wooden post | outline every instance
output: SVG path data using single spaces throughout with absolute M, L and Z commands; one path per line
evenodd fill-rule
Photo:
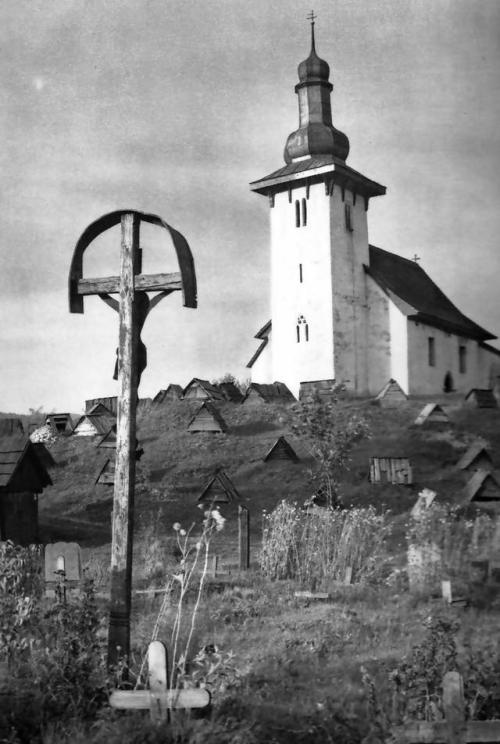
M 168 681 L 168 661 L 166 648 L 162 642 L 158 641 L 152 641 L 148 648 L 148 684 L 151 694 L 150 716 L 152 721 L 156 723 L 168 719 L 168 710 L 165 697 Z
M 121 217 L 122 234 L 119 315 L 119 346 L 117 431 L 112 528 L 110 606 L 110 618 L 108 642 L 108 664 L 115 667 L 121 659 L 128 665 L 130 642 L 130 623 L 134 498 L 137 385 L 138 381 L 137 366 L 138 327 L 134 289 L 134 275 L 140 272 L 139 221 L 137 214 L 127 213 Z
M 210 558 L 212 558 L 210 569 L 210 573 L 211 577 L 215 579 L 217 575 L 217 569 L 218 559 L 217 555 L 214 555 Z
M 443 680 L 443 705 L 447 727 L 448 742 L 455 744 L 466 744 L 467 740 L 465 714 L 465 703 L 463 689 L 463 680 L 459 673 L 455 671 L 450 671 L 445 674 Z
M 238 534 L 239 556 L 239 571 L 248 570 L 250 566 L 250 535 L 249 512 L 246 507 L 239 505 L 238 508 Z

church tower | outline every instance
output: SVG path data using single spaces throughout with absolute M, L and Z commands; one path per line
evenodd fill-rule
M 283 381 L 298 396 L 301 381 L 334 380 L 345 385 L 348 390 L 361 395 L 369 392 L 368 360 L 366 351 L 368 339 L 368 316 L 365 266 L 369 264 L 367 213 L 370 198 L 385 194 L 385 187 L 367 178 L 345 164 L 349 151 L 349 139 L 332 124 L 330 68 L 318 55 L 315 46 L 314 20 L 311 16 L 311 49 L 309 55 L 298 67 L 299 83 L 295 86 L 299 107 L 299 127 L 287 137 L 284 153 L 285 166 L 250 185 L 252 190 L 268 197 L 270 210 L 271 250 L 271 295 L 272 327 L 268 323 L 256 336 L 264 341 L 249 366 L 255 363 L 260 352 L 267 357 L 266 370 L 256 382 Z

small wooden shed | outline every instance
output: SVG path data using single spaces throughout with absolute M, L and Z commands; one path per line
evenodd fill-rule
M 270 384 L 251 383 L 246 392 L 243 402 L 244 404 L 261 403 L 292 403 L 296 401 L 292 393 L 284 383 L 280 382 L 275 382 Z
M 45 487 L 52 484 L 51 478 L 37 456 L 35 448 L 29 439 L 23 436 L 0 437 L 0 540 L 10 540 L 17 544 L 28 545 L 38 541 L 38 494 L 42 492 Z
M 263 459 L 266 462 L 278 460 L 281 461 L 286 460 L 294 462 L 298 462 L 299 458 L 292 446 L 288 442 L 284 436 L 280 436 L 272 446 Z
M 180 400 L 183 394 L 183 390 L 181 385 L 175 384 L 169 384 L 166 389 L 160 390 L 153 399 L 153 404 L 158 405 L 174 400 Z
M 117 396 L 108 396 L 106 397 L 100 397 L 93 399 L 89 399 L 85 401 L 85 413 L 89 413 L 94 410 L 100 403 L 107 411 L 116 416 L 117 412 Z
M 478 470 L 489 471 L 493 470 L 493 463 L 490 454 L 482 443 L 475 443 L 470 446 L 458 461 L 456 467 L 461 470 L 472 471 Z
M 479 408 L 497 408 L 497 401 L 492 389 L 471 389 L 465 397 L 465 402 L 469 405 Z
M 206 505 L 225 503 L 223 504 L 238 502 L 241 500 L 240 495 L 232 482 L 222 468 L 218 468 L 210 479 L 198 498 L 198 502 L 208 504 Z
M 202 432 L 219 433 L 223 433 L 227 431 L 227 425 L 220 412 L 212 402 L 205 400 L 202 404 L 189 423 L 187 428 L 189 432 L 196 433 Z
M 395 457 L 391 456 L 377 457 L 370 457 L 370 483 L 389 483 L 397 485 L 410 485 L 413 481 L 413 474 L 411 465 L 408 457 Z
M 491 471 L 478 470 L 472 476 L 466 485 L 463 492 L 463 500 L 464 504 L 477 504 L 479 506 L 500 506 L 500 485 Z
M 408 400 L 408 396 L 406 394 L 397 382 L 392 377 L 377 395 L 374 400 L 382 407 L 396 407 Z
M 414 423 L 416 426 L 431 424 L 436 424 L 441 425 L 450 423 L 449 417 L 448 415 L 439 404 L 433 403 L 427 403 L 424 407 L 416 419 Z
M 71 416 L 69 413 L 54 413 L 46 415 L 45 424 L 50 427 L 54 434 L 70 434 L 73 428 Z
M 224 401 L 225 399 L 222 392 L 218 386 L 211 383 L 209 381 L 198 378 L 193 378 L 186 386 L 183 391 L 183 399 L 199 399 L 217 401 Z
M 94 408 L 89 412 L 80 417 L 73 430 L 73 435 L 78 436 L 95 436 L 100 435 L 101 437 L 108 433 L 116 422 L 115 418 L 107 409 L 102 410 L 100 403 L 98 407 Z

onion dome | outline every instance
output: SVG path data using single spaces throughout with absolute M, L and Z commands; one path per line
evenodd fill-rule
M 300 63 L 298 69 L 299 83 L 294 87 L 299 99 L 299 128 L 288 137 L 284 153 L 285 162 L 290 163 L 299 159 L 321 155 L 331 155 L 343 161 L 347 158 L 349 151 L 349 141 L 346 135 L 334 127 L 332 123 L 331 104 L 331 93 L 333 86 L 329 79 L 330 69 L 328 63 L 319 57 L 315 48 L 314 23 L 314 17 L 311 23 L 311 50 L 307 59 Z

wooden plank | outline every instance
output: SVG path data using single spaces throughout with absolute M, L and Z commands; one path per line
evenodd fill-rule
M 140 268 L 139 233 L 139 216 L 133 212 L 122 215 L 121 279 L 119 313 L 118 401 L 112 531 L 110 594 L 110 613 L 108 643 L 108 665 L 115 668 L 123 658 L 128 663 L 130 644 L 130 624 L 133 526 L 135 469 L 136 415 L 138 376 L 137 354 L 139 335 L 136 303 L 134 296 L 134 273 Z
M 206 689 L 194 688 L 192 689 L 168 690 L 160 694 L 154 694 L 149 690 L 114 690 L 110 696 L 110 706 L 117 709 L 140 710 L 146 710 L 151 708 L 152 700 L 156 705 L 159 698 L 161 701 L 161 705 L 168 709 L 184 709 L 203 708 L 210 704 L 210 694 Z
M 149 644 L 148 651 L 148 686 L 151 692 L 150 709 L 150 716 L 152 721 L 156 723 L 167 720 L 168 716 L 168 707 L 166 704 L 165 693 L 167 690 L 168 670 L 166 649 L 163 643 L 159 641 L 154 641 Z
M 137 274 L 134 278 L 134 288 L 138 291 L 182 290 L 182 285 L 181 276 L 179 272 L 146 275 L 142 274 Z M 99 294 L 111 294 L 120 292 L 120 276 L 111 276 L 102 278 L 91 278 L 79 279 L 77 287 L 77 294 L 83 296 Z
M 331 596 L 327 593 L 316 592 L 306 591 L 294 591 L 294 597 L 299 599 L 322 600 L 328 600 Z
M 465 703 L 463 689 L 463 681 L 461 675 L 455 671 L 450 671 L 445 674 L 443 680 L 443 705 L 448 732 L 448 742 L 455 744 L 467 744 L 465 713 Z
M 412 722 L 402 726 L 394 727 L 390 730 L 398 744 L 461 744 L 461 740 L 449 740 L 449 733 L 446 721 L 437 722 Z M 500 721 L 467 721 L 465 727 L 465 737 L 464 741 L 468 744 L 497 744 L 500 740 Z
M 250 536 L 249 511 L 245 506 L 238 505 L 238 534 L 239 556 L 239 570 L 248 570 L 250 566 Z

